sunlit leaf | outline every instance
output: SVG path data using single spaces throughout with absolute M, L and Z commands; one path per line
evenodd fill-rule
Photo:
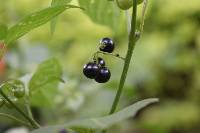
M 130 106 L 125 108 L 122 110 L 111 115 L 106 116 L 104 117 L 87 119 L 83 120 L 79 120 L 71 122 L 61 125 L 46 127 L 35 130 L 30 133 L 42 133 L 46 132 L 51 133 L 55 133 L 59 131 L 64 128 L 68 129 L 72 129 L 75 130 L 80 133 L 88 133 L 89 131 L 93 132 L 95 130 L 101 129 L 105 129 L 121 121 L 131 117 L 135 116 L 137 112 L 148 105 L 153 103 L 158 102 L 158 99 L 154 98 L 150 99 L 148 99 L 140 101 Z
M 56 6 L 50 7 L 40 11 L 33 13 L 29 15 L 28 15 L 20 21 L 15 25 L 10 28 L 9 29 L 5 41 L 7 45 L 12 42 L 16 40 L 30 31 L 46 23 L 55 17 L 63 12 L 67 9 L 74 8 L 78 8 L 77 6 L 69 5 L 64 5 L 60 6 Z
M 123 19 L 122 20 L 122 15 L 119 9 L 115 4 L 116 3 L 111 1 L 105 0 L 79 0 L 79 5 L 85 9 L 84 13 L 85 13 L 90 17 L 93 22 L 103 25 L 108 26 L 113 30 L 117 31 L 120 26 L 120 22 L 121 23 Z

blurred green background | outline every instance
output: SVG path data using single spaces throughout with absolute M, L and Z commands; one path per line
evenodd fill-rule
M 124 91 L 119 108 L 121 108 L 140 100 L 151 97 L 156 97 L 160 98 L 160 103 L 139 112 L 136 118 L 121 122 L 109 129 L 110 133 L 200 133 L 200 33 L 200 0 L 150 0 L 144 28 L 144 33 L 142 37 L 138 42 L 136 46 L 126 82 Z M 39 63 L 51 57 L 57 57 L 63 68 L 63 76 L 66 82 L 65 84 L 61 84 L 58 90 L 51 102 L 53 106 L 41 107 L 33 104 L 33 109 L 37 120 L 44 125 L 51 125 L 65 122 L 73 119 L 100 116 L 107 114 L 113 101 L 118 86 L 123 64 L 120 60 L 109 56 L 102 56 L 105 60 L 107 65 L 110 69 L 112 74 L 111 80 L 105 84 L 99 84 L 85 78 L 82 73 L 83 65 L 90 61 L 94 52 L 98 50 L 99 40 L 103 37 L 112 37 L 116 43 L 115 53 L 119 53 L 122 57 L 125 55 L 128 37 L 125 12 L 123 10 L 120 17 L 116 17 L 117 28 L 112 26 L 99 24 L 93 21 L 83 11 L 76 9 L 71 9 L 59 16 L 57 26 L 54 35 L 51 35 L 49 23 L 37 28 L 20 39 L 14 44 L 9 46 L 0 67 L 0 78 L 1 82 L 9 78 L 19 78 L 24 76 L 28 76 L 35 71 Z M 0 0 L 0 23 L 6 24 L 10 26 L 16 23 L 19 19 L 28 14 L 50 6 L 51 0 Z M 0 132 L 6 129 L 18 126 L 19 124 L 0 117 Z M 0 109 L 0 111 L 14 113 L 16 112 L 5 107 Z M 138 16 L 141 16 L 141 6 L 139 6 L 139 11 Z M 76 0 L 71 2 L 77 4 Z

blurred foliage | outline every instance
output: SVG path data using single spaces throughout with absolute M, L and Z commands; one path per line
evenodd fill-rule
M 150 97 L 157 97 L 161 99 L 160 104 L 153 106 L 148 110 L 142 111 L 137 115 L 137 119 L 133 122 L 132 119 L 119 124 L 110 129 L 111 133 L 133 132 L 142 133 L 200 133 L 200 128 L 199 124 L 200 120 L 200 59 L 200 0 L 150 0 L 144 28 L 144 34 L 136 47 L 127 80 L 120 107 L 131 104 L 139 100 Z M 103 37 L 108 36 L 115 39 L 117 46 L 115 51 L 124 57 L 127 46 L 127 29 L 125 11 L 121 12 L 123 17 L 114 18 L 116 22 L 120 22 L 119 26 L 117 30 L 108 24 L 96 23 L 83 11 L 72 9 L 64 13 L 59 17 L 54 35 L 51 35 L 49 23 L 32 31 L 8 47 L 3 60 L 6 67 L 0 70 L 0 78 L 2 82 L 9 78 L 24 77 L 25 74 L 30 74 L 35 71 L 39 63 L 52 57 L 57 57 L 63 68 L 63 76 L 66 82 L 65 84 L 60 84 L 54 100 L 55 104 L 55 108 L 39 108 L 33 105 L 34 114 L 39 121 L 45 125 L 65 122 L 68 120 L 78 118 L 85 118 L 105 115 L 109 110 L 114 97 L 122 69 L 122 61 L 111 57 L 104 57 L 108 66 L 111 70 L 112 76 L 110 82 L 106 84 L 98 84 L 86 79 L 82 74 L 82 66 L 92 58 L 92 54 L 98 49 L 99 40 Z M 10 27 L 20 20 L 23 17 L 28 14 L 45 8 L 51 5 L 51 0 L 0 0 L 0 24 Z M 0 126 L 17 126 L 18 124 L 4 118 L 0 118 Z M 0 111 L 14 113 L 16 112 L 2 107 Z M 70 3 L 78 4 L 78 1 L 74 0 Z M 140 11 L 137 16 L 141 16 L 141 6 L 139 6 Z M 102 19 L 105 16 L 101 15 Z

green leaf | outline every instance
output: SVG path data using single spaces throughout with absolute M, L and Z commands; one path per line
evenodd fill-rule
M 113 30 L 117 31 L 118 30 L 123 19 L 122 16 L 122 14 L 119 9 L 115 4 L 116 3 L 111 1 L 105 0 L 79 0 L 79 5 L 85 9 L 84 13 L 85 13 L 90 17 L 93 22 L 103 25 L 108 26 Z
M 63 12 L 67 9 L 74 8 L 79 8 L 79 7 L 71 5 L 64 5 L 60 6 L 56 6 L 50 7 L 45 9 L 31 14 L 27 16 L 20 21 L 15 25 L 11 27 L 8 31 L 7 36 L 5 40 L 5 41 L 7 45 L 12 42 L 16 40 L 24 35 L 30 31 L 46 23 L 55 17 Z
M 121 121 L 131 117 L 135 116 L 137 112 L 148 105 L 159 101 L 155 98 L 150 98 L 152 99 L 148 99 L 140 101 L 130 106 L 125 108 L 122 110 L 111 115 L 105 116 L 106 117 L 94 118 L 88 119 L 75 121 L 71 122 L 61 125 L 46 127 L 41 128 L 33 131 L 30 133 L 45 133 L 43 132 L 53 133 L 57 132 L 64 128 L 68 129 L 72 129 L 77 131 L 80 133 L 88 133 L 89 131 L 101 129 L 105 129 Z
M 55 6 L 65 5 L 70 2 L 72 1 L 70 0 L 52 0 L 51 5 L 52 7 Z M 55 31 L 56 26 L 58 17 L 56 17 L 52 19 L 50 25 L 52 35 Z
M 45 107 L 53 106 L 53 102 L 51 101 L 53 100 L 56 93 L 57 93 L 58 84 L 61 80 L 62 72 L 61 66 L 57 60 L 58 59 L 52 58 L 40 64 L 34 75 L 32 77 L 29 83 L 29 88 L 31 95 L 32 93 L 31 101 L 33 105 L 38 106 L 47 106 Z
M 4 24 L 0 24 L 0 40 L 4 40 L 7 34 L 7 30 L 8 30 L 7 26 Z

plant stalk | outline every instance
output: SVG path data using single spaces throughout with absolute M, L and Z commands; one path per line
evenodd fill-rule
M 131 28 L 129 36 L 128 49 L 126 55 L 124 64 L 123 69 L 121 76 L 119 85 L 118 90 L 113 103 L 109 114 L 113 114 L 115 112 L 119 102 L 120 98 L 121 97 L 124 86 L 128 71 L 132 56 L 136 43 L 137 39 L 135 35 L 136 31 L 136 26 L 137 10 L 137 0 L 133 0 L 132 18 L 131 23 Z M 106 133 L 106 130 L 105 130 L 101 133 Z
M 117 106 L 119 102 L 119 100 L 121 96 L 125 82 L 127 75 L 128 71 L 132 56 L 136 43 L 137 39 L 136 41 L 135 31 L 136 33 L 136 24 L 137 8 L 137 0 L 133 0 L 133 8 L 131 24 L 131 28 L 129 36 L 129 39 L 128 48 L 125 60 L 123 69 L 122 74 L 121 76 L 119 85 L 117 93 L 115 97 L 115 99 L 113 103 L 112 107 L 110 111 L 110 114 L 113 114 L 116 110 Z
M 6 117 L 20 123 L 26 126 L 31 127 L 32 127 L 30 124 L 15 117 L 8 114 L 0 113 L 0 117 Z
M 36 121 L 31 118 L 17 106 L 10 100 L 2 90 L 2 88 L 0 88 L 0 93 L 5 99 L 6 100 L 14 107 L 17 111 L 29 121 L 33 128 L 39 128 L 40 126 Z

